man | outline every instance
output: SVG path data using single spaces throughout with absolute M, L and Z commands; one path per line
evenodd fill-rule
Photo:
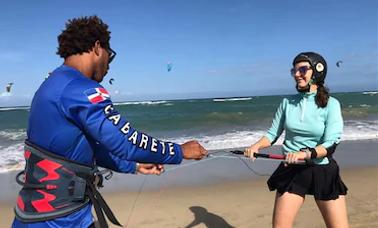
M 113 224 L 120 225 L 97 190 L 97 186 L 101 186 L 103 173 L 98 170 L 98 166 L 125 173 L 160 174 L 163 170 L 163 166 L 158 164 L 179 164 L 183 159 L 202 159 L 208 152 L 196 141 L 187 142 L 181 145 L 160 141 L 134 129 L 128 121 L 122 117 L 114 108 L 107 91 L 99 84 L 108 72 L 110 62 L 114 59 L 116 53 L 109 47 L 110 33 L 106 24 L 96 16 L 69 19 L 66 28 L 58 37 L 59 45 L 57 53 L 64 59 L 64 64 L 53 71 L 36 92 L 31 105 L 25 150 L 26 167 L 24 172 L 17 175 L 17 181 L 24 186 L 19 195 L 15 209 L 16 217 L 12 227 L 93 227 L 93 218 L 91 212 L 91 207 L 93 203 L 101 227 L 108 227 L 103 212 Z M 22 173 L 26 177 L 21 180 Z M 148 163 L 150 164 L 140 164 L 135 162 Z

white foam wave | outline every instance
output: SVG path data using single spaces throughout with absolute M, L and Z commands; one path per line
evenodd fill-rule
M 237 132 L 232 132 L 224 134 L 217 135 L 211 136 L 201 136 L 195 138 L 191 137 L 169 138 L 165 140 L 169 141 L 183 143 L 190 140 L 196 140 L 200 142 L 207 150 L 213 150 L 228 149 L 242 147 L 247 147 L 261 138 L 261 137 L 267 133 L 264 131 L 241 131 Z M 283 141 L 283 135 L 277 140 L 276 145 L 282 145 Z
M 22 140 L 26 138 L 26 133 L 25 129 L 18 129 L 14 130 L 6 130 L 0 131 L 0 137 L 4 138 L 8 140 Z
M 163 139 L 164 140 L 179 143 L 183 143 L 190 140 L 198 140 L 207 150 L 215 150 L 248 147 L 266 134 L 266 130 L 258 130 L 254 131 L 238 131 L 215 135 L 189 136 L 172 137 Z M 378 139 L 378 121 L 363 121 L 349 120 L 344 122 L 344 130 L 342 140 L 355 140 Z M 8 172 L 12 170 L 20 170 L 24 167 L 23 148 L 23 142 L 17 141 L 13 145 L 6 147 L 0 145 L 0 172 Z M 10 134 L 13 138 L 19 139 L 25 136 L 25 132 L 21 133 L 17 136 Z M 277 141 L 275 145 L 282 145 L 284 136 L 282 135 Z M 9 135 L 9 133 L 5 133 L 5 135 Z
M 378 94 L 378 91 L 366 91 L 368 92 L 364 92 L 361 94 L 368 95 L 374 95 Z
M 350 120 L 344 122 L 344 130 L 342 139 L 345 140 L 357 140 L 374 139 L 378 139 L 378 121 L 362 121 Z
M 209 136 L 187 137 L 171 138 L 165 139 L 168 141 L 183 143 L 190 140 L 198 140 L 206 149 L 210 150 L 231 149 L 229 148 L 247 147 L 258 140 L 264 135 L 266 134 L 266 131 L 258 130 L 260 131 L 238 131 L 224 134 Z M 378 139 L 378 121 L 345 121 L 344 126 L 344 132 L 343 130 L 342 140 L 359 140 Z M 277 141 L 274 145 L 282 145 L 284 138 L 284 133 Z
M 215 102 L 220 102 L 235 101 L 243 101 L 250 100 L 253 98 L 251 97 L 242 97 L 238 98 L 216 98 L 212 100 Z
M 162 101 L 141 101 L 125 102 L 121 102 L 113 103 L 116 105 L 154 105 L 165 104 L 169 104 L 168 101 L 164 101 L 164 100 Z
M 23 157 L 23 143 L 21 142 L 4 148 L 0 147 L 0 173 L 8 172 L 14 170 L 20 170 L 24 169 L 25 161 Z
M 22 110 L 28 110 L 31 108 L 28 106 L 24 106 L 20 107 L 0 107 L 0 111 L 7 111 Z

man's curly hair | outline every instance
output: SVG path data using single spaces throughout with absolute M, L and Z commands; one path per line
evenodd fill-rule
M 72 55 L 81 54 L 85 52 L 89 52 L 94 46 L 97 39 L 100 43 L 101 47 L 108 49 L 110 46 L 109 42 L 110 38 L 110 31 L 108 31 L 108 25 L 103 22 L 100 18 L 95 15 L 94 16 L 74 18 L 69 20 L 66 24 L 66 27 L 58 37 L 58 41 L 59 45 L 57 53 L 59 55 L 63 58 L 66 58 Z

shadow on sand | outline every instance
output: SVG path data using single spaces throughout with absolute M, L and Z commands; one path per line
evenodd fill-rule
M 213 213 L 207 211 L 207 209 L 200 206 L 193 206 L 189 208 L 192 212 L 194 215 L 194 220 L 184 228 L 191 228 L 202 223 L 208 228 L 232 228 L 235 226 L 230 225 L 227 221 L 220 216 Z

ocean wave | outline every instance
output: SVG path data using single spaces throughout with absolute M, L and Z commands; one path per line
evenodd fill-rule
M 23 106 L 19 107 L 0 107 L 0 111 L 10 111 L 25 110 L 29 110 L 30 108 L 30 106 Z
M 167 104 L 171 104 L 167 101 L 163 100 L 164 101 L 141 101 L 125 102 L 119 102 L 113 104 L 115 105 L 152 105 Z
M 266 134 L 267 129 L 265 130 L 235 131 L 227 133 L 208 135 L 205 134 L 201 135 L 183 135 L 176 137 L 168 137 L 166 138 L 162 137 L 163 140 L 179 143 L 183 143 L 190 140 L 197 140 L 208 150 L 216 150 L 238 148 L 246 148 Z M 24 130 L 17 133 L 12 133 L 0 131 L 0 134 L 6 135 L 7 137 L 17 139 L 12 145 L 8 146 L 0 145 L 0 172 L 8 172 L 12 170 L 20 170 L 24 167 L 25 163 L 23 156 L 23 142 L 19 140 L 25 138 L 25 133 Z M 348 120 L 344 122 L 344 131 L 342 136 L 342 140 L 357 140 L 378 139 L 378 120 L 369 121 L 355 120 Z M 282 145 L 284 138 L 284 133 L 277 141 L 274 145 Z
M 365 91 L 367 92 L 362 92 L 362 94 L 367 95 L 372 95 L 370 96 L 378 94 L 378 91 Z
M 342 139 L 345 140 L 357 140 L 374 139 L 378 139 L 378 120 L 368 121 L 348 120 L 344 122 L 344 130 Z
M 0 150 L 0 173 L 7 172 L 14 170 L 21 170 L 23 169 L 25 165 L 25 161 L 23 155 L 23 143 L 21 142 L 22 143 L 17 143 L 8 147 L 1 147 Z
M 258 140 L 267 133 L 265 131 L 258 130 L 260 131 L 239 131 L 222 134 L 217 135 L 205 136 L 199 136 L 194 138 L 189 136 L 182 137 L 176 138 L 168 138 L 164 140 L 169 141 L 180 143 L 180 144 L 190 140 L 196 140 L 200 142 L 207 150 L 216 150 L 236 148 L 243 147 L 247 147 Z M 282 145 L 284 137 L 282 136 L 277 140 L 276 145 Z
M 164 139 L 173 142 L 183 143 L 190 140 L 194 139 L 199 141 L 206 149 L 211 150 L 217 150 L 234 148 L 243 147 L 247 147 L 258 140 L 265 135 L 267 130 L 256 130 L 252 131 L 238 131 L 222 134 L 216 135 L 194 136 L 196 137 L 189 136 L 173 138 Z M 344 122 L 344 129 L 342 137 L 342 140 L 359 140 L 378 139 L 378 121 L 363 121 L 349 120 Z M 274 145 L 282 145 L 284 138 L 284 134 L 282 134 Z
M 213 101 L 216 102 L 221 102 L 236 101 L 245 101 L 250 100 L 253 98 L 251 97 L 242 97 L 238 98 L 214 98 Z
M 26 138 L 26 130 L 24 129 L 17 129 L 13 130 L 4 130 L 0 131 L 0 139 L 2 138 L 8 140 L 22 140 Z

